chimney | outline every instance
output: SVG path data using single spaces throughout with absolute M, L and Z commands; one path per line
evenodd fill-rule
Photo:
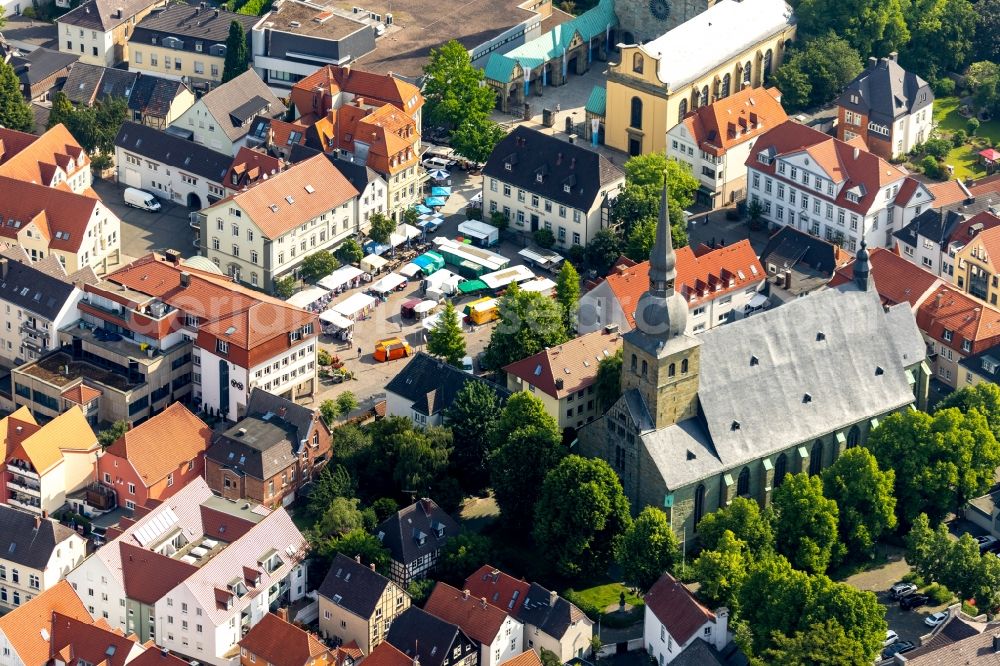
M 486 609 L 487 607 L 487 601 L 485 597 L 480 597 L 480 602 L 481 608 Z
M 889 53 L 888 59 L 894 62 L 897 62 L 898 58 L 898 52 L 894 51 Z
M 41 515 L 42 519 L 46 519 L 48 518 L 48 514 L 46 510 L 42 510 Z
M 1000 653 L 1000 633 L 993 636 L 992 644 L 994 653 Z
M 4 257 L 5 258 L 0 258 L 0 277 L 5 278 L 7 277 L 8 269 L 8 259 Z
M 191 277 L 190 273 L 186 271 L 182 271 L 180 274 L 180 287 L 188 287 L 190 284 L 190 277 Z
M 355 561 L 360 564 L 361 562 L 361 558 L 359 554 L 357 555 L 355 555 Z
M 34 529 L 36 530 L 40 529 L 41 524 L 41 520 L 42 520 L 40 516 L 35 516 L 35 525 Z
M 470 594 L 470 590 L 466 589 L 464 589 L 462 594 L 463 598 L 463 600 L 467 600 L 469 598 Z
M 558 593 L 555 591 L 550 591 L 550 606 L 555 606 L 556 603 L 558 599 Z
M 854 147 L 853 152 L 853 159 L 856 160 L 859 158 L 860 152 L 860 148 L 856 147 Z
M 216 18 L 220 15 L 220 11 L 217 7 L 215 10 L 214 8 L 214 17 L 216 17 Z
M 869 69 L 874 69 L 878 63 L 878 59 L 874 56 L 870 56 L 868 59 L 868 63 Z
M 370 570 L 374 572 L 376 569 L 375 563 L 373 562 L 368 566 L 370 566 Z
M 792 285 L 792 274 L 790 269 L 785 269 L 785 280 L 783 285 L 785 289 L 790 289 Z
M 935 302 L 935 307 L 938 308 L 941 306 L 944 294 L 940 292 L 936 295 Z

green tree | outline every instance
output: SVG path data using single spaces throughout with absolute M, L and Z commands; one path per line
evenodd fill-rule
M 559 305 L 553 300 L 537 292 L 525 292 L 512 283 L 498 302 L 500 320 L 493 330 L 486 351 L 486 367 L 498 369 L 512 362 L 528 357 L 546 348 L 561 344 L 568 339 Z
M 391 235 L 397 226 L 396 222 L 386 216 L 380 212 L 374 212 L 369 219 L 370 227 L 368 231 L 368 236 L 377 243 L 384 244 L 388 242 Z
M 790 637 L 778 632 L 772 638 L 773 645 L 764 651 L 764 661 L 771 666 L 799 666 L 806 664 L 813 666 L 869 666 L 872 662 L 872 657 L 863 644 L 847 635 L 842 625 L 833 620 L 829 619 L 824 622 L 817 622 L 803 629 L 797 631 Z
M 427 578 L 418 579 L 412 580 L 407 588 L 407 592 L 411 598 L 412 605 L 423 605 L 429 597 L 437 583 L 434 579 Z
M 352 391 L 347 390 L 340 393 L 335 400 L 335 407 L 339 417 L 344 418 L 359 407 L 359 402 L 355 395 Z
M 340 264 L 333 254 L 326 250 L 319 250 L 304 258 L 300 266 L 299 273 L 301 278 L 307 282 L 315 282 L 328 275 L 338 268 Z
M 911 39 L 901 49 L 900 62 L 908 70 L 914 72 L 931 81 L 950 72 L 963 70 L 968 63 L 973 49 L 973 42 L 976 26 L 976 9 L 969 0 L 910 0 L 905 6 L 906 20 Z
M 377 571 L 388 576 L 390 557 L 389 552 L 376 537 L 366 532 L 362 529 L 356 529 L 337 537 L 326 538 L 320 541 L 315 550 L 320 557 L 328 560 L 338 553 L 342 554 L 352 559 L 359 556 L 364 563 L 374 563 Z
M 129 429 L 129 425 L 127 421 L 123 420 L 116 420 L 109 428 L 99 431 L 97 437 L 98 441 L 104 450 L 106 449 L 125 434 Z
M 909 526 L 919 513 L 926 513 L 936 522 L 971 498 L 981 495 L 992 485 L 995 471 L 1000 462 L 1000 447 L 984 416 L 975 408 L 964 414 L 957 408 L 940 409 L 932 416 L 916 410 L 907 410 L 890 415 L 869 436 L 868 445 L 882 469 L 893 469 L 895 473 L 894 494 L 897 500 L 897 518 L 902 525 Z
M 7 128 L 31 133 L 34 129 L 34 118 L 30 106 L 25 100 L 22 94 L 20 81 L 9 63 L 0 61 L 0 125 Z
M 599 361 L 597 373 L 595 380 L 595 394 L 600 414 L 606 412 L 622 395 L 621 375 L 623 354 L 622 349 L 618 349 L 614 355 L 603 358 Z
M 507 229 L 509 225 L 509 221 L 508 216 L 501 211 L 498 210 L 491 213 L 487 222 L 501 231 Z
M 335 252 L 335 255 L 340 262 L 345 265 L 357 264 L 362 260 L 364 256 L 362 247 L 355 238 L 349 238 L 340 245 Z
M 316 523 L 336 498 L 354 496 L 354 481 L 343 465 L 330 465 L 326 466 L 310 489 L 305 509 L 310 523 Z
M 443 416 L 444 425 L 452 430 L 454 449 L 451 457 L 452 473 L 466 493 L 481 493 L 488 487 L 490 475 L 488 461 L 494 450 L 492 446 L 492 433 L 500 417 L 502 407 L 496 392 L 484 382 L 472 381 L 465 383 Z
M 941 166 L 936 158 L 931 155 L 926 155 L 920 162 L 920 167 L 924 174 L 930 178 L 939 179 L 942 177 L 943 172 Z
M 436 569 L 436 578 L 457 587 L 462 587 L 466 578 L 472 573 L 492 559 L 492 543 L 489 538 L 472 532 L 462 532 L 461 534 L 448 538 L 442 546 Z
M 967 386 L 948 395 L 936 405 L 936 411 L 952 408 L 958 408 L 963 414 L 972 409 L 978 410 L 985 418 L 995 437 L 1000 437 L 1000 387 L 990 382 L 983 382 L 973 386 Z
M 658 223 L 658 217 L 649 217 L 633 223 L 630 227 L 626 242 L 625 254 L 634 261 L 640 262 L 648 259 L 655 241 L 656 230 Z M 685 247 L 688 243 L 686 223 L 682 210 L 672 207 L 669 212 L 671 235 L 671 241 L 674 248 Z
M 291 274 L 280 278 L 276 278 L 273 282 L 273 289 L 276 296 L 283 299 L 287 299 L 295 293 L 297 286 L 297 281 Z
M 592 576 L 604 573 L 611 561 L 624 532 L 631 524 L 629 505 L 617 474 L 604 460 L 571 455 L 564 458 L 546 475 L 534 514 L 534 536 L 540 550 L 545 553 L 557 572 L 564 576 Z
M 886 56 L 892 51 L 900 51 L 910 38 L 903 10 L 904 3 L 900 0 L 801 0 L 794 4 L 800 37 L 811 38 L 830 33 L 842 36 L 857 53 L 876 56 Z
M 532 233 L 534 242 L 541 247 L 547 249 L 551 248 L 555 243 L 555 236 L 552 230 L 547 228 L 541 228 Z
M 564 329 L 568 332 L 576 331 L 577 317 L 580 295 L 580 277 L 574 266 L 568 261 L 563 261 L 557 278 L 556 299 L 562 308 Z
M 226 42 L 226 51 L 222 79 L 222 83 L 224 84 L 246 72 L 249 66 L 249 57 L 246 34 L 240 22 L 233 20 L 230 24 L 229 31 Z
M 976 22 L 973 43 L 974 47 L 973 52 L 974 59 L 980 61 L 987 61 L 1000 62 L 1000 40 L 996 39 L 1000 31 L 1000 0 L 978 0 L 975 4 Z
M 936 529 L 930 528 L 930 521 L 926 513 L 922 513 L 915 517 L 905 539 L 907 561 L 920 576 L 927 582 L 942 582 L 941 577 L 947 570 L 952 540 L 949 535 L 947 527 L 944 523 L 939 523 Z
M 727 506 L 704 516 L 697 526 L 697 530 L 702 547 L 706 550 L 716 550 L 725 531 L 731 531 L 736 539 L 745 543 L 750 553 L 757 556 L 774 548 L 774 532 L 772 526 L 770 512 L 761 510 L 757 502 L 747 498 L 737 497 Z
M 694 203 L 695 193 L 699 186 L 699 182 L 687 164 L 674 160 L 668 160 L 665 153 L 659 152 L 630 157 L 625 163 L 626 183 L 644 191 L 655 199 L 654 210 L 658 211 L 664 176 L 666 174 L 670 204 L 672 208 L 686 209 Z
M 75 110 L 75 108 L 69 100 L 65 93 L 60 90 L 53 97 L 47 128 L 51 128 L 61 123 L 68 128 Z
M 466 353 L 465 337 L 460 324 L 457 312 L 453 304 L 448 301 L 439 319 L 427 333 L 427 349 L 429 353 L 442 359 L 451 365 L 457 367 L 461 367 L 462 360 Z
M 783 92 L 782 103 L 790 110 L 798 110 L 825 103 L 835 98 L 862 70 L 862 61 L 858 51 L 845 39 L 837 34 L 829 33 L 810 40 L 791 52 L 786 60 L 775 72 L 775 82 Z
M 452 129 L 457 128 L 467 119 L 477 120 L 488 117 L 495 105 L 495 92 L 483 84 L 484 72 L 472 65 L 468 49 L 457 41 L 452 40 L 432 50 L 428 62 L 424 68 L 426 79 L 423 91 L 425 101 L 425 121 L 432 125 Z
M 998 559 L 992 555 L 981 556 L 977 542 L 967 533 L 957 540 L 952 538 L 946 525 L 940 522 L 936 529 L 931 529 L 927 514 L 919 514 L 905 539 L 907 562 L 928 582 L 937 582 L 958 593 L 962 599 L 975 598 L 987 604 L 1000 592 L 1000 588 L 995 587 L 997 570 L 993 567 L 982 564 L 984 559 Z
M 483 163 L 487 161 L 499 142 L 506 136 L 506 132 L 502 126 L 487 117 L 472 116 L 465 119 L 451 134 L 451 143 L 456 153 L 474 162 Z
M 324 537 L 339 537 L 355 530 L 360 530 L 364 528 L 362 513 L 359 507 L 359 500 L 355 498 L 337 497 L 332 499 L 314 527 L 315 531 Z
M 97 131 L 96 148 L 103 154 L 113 154 L 115 149 L 115 139 L 119 130 L 128 117 L 128 107 L 127 100 L 121 96 L 110 96 L 99 101 L 94 105 L 95 125 Z
M 681 554 L 677 537 L 668 523 L 665 513 L 657 507 L 646 506 L 623 534 L 617 548 L 616 558 L 622 570 L 625 580 L 643 590 L 649 589 L 665 571 L 672 568 L 680 559 Z
M 989 61 L 972 62 L 967 72 L 966 84 L 971 92 L 975 105 L 979 109 L 995 111 L 1000 103 L 1000 64 Z
M 399 510 L 399 504 L 393 498 L 387 497 L 376 499 L 370 506 L 375 513 L 376 517 L 376 522 L 380 523 Z
M 443 507 L 447 502 L 436 491 L 440 490 L 446 480 L 451 444 L 451 432 L 442 428 L 429 428 L 424 431 L 413 429 L 397 440 L 397 462 L 392 476 L 400 490 L 411 490 L 423 496 L 430 497 L 437 495 Z
M 893 495 L 895 475 L 892 470 L 881 471 L 872 452 L 862 447 L 854 447 L 845 451 L 822 475 L 824 496 L 836 502 L 839 512 L 840 539 L 852 557 L 870 556 L 875 543 L 896 525 L 896 501 Z
M 501 520 L 510 526 L 517 525 L 532 515 L 546 476 L 566 454 L 556 420 L 546 412 L 540 400 L 530 393 L 524 391 L 515 393 L 508 399 L 492 435 L 492 446 L 495 451 L 490 458 L 489 465 L 494 496 L 501 513 Z
M 838 562 L 843 553 L 843 547 L 838 538 L 838 526 L 839 512 L 836 502 L 823 496 L 823 485 L 820 478 L 803 473 L 786 476 L 781 486 L 775 490 L 773 496 L 775 540 L 776 550 L 787 557 L 794 567 L 816 573 L 824 573 L 830 565 Z
M 331 426 L 338 418 L 338 409 L 336 403 L 331 399 L 327 399 L 322 402 L 319 408 L 320 414 L 327 426 Z
M 542 666 L 562 666 L 563 663 L 561 658 L 555 653 L 545 648 L 541 648 L 540 655 L 540 659 L 542 663 Z
M 585 258 L 588 266 L 600 276 L 606 275 L 611 268 L 614 262 L 622 253 L 622 240 L 612 229 L 602 229 L 595 234 L 593 238 L 585 247 Z
M 724 529 L 713 550 L 703 550 L 693 564 L 694 576 L 699 585 L 699 594 L 715 606 L 724 605 L 736 611 L 737 594 L 747 574 L 747 569 L 751 560 L 746 543 L 736 538 L 732 531 Z

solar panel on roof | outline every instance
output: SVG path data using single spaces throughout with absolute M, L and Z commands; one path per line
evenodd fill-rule
M 177 523 L 179 519 L 172 509 L 169 506 L 155 516 L 144 525 L 132 534 L 141 545 L 145 547 L 163 534 Z

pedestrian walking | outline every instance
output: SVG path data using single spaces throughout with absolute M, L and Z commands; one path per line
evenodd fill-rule
M 357 351 L 358 351 L 358 357 L 359 359 L 362 355 L 362 349 L 360 346 Z

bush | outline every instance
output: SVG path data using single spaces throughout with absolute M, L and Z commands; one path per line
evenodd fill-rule
M 112 166 L 113 161 L 110 155 L 103 153 L 98 153 L 91 158 L 91 167 L 100 173 L 106 170 Z
M 970 136 L 975 136 L 980 126 L 980 122 L 977 118 L 973 117 L 968 120 L 966 127 Z
M 570 247 L 568 254 L 570 260 L 573 264 L 580 265 L 585 261 L 585 248 L 579 244 L 575 244 Z
M 939 137 L 935 137 L 928 140 L 924 145 L 924 152 L 928 155 L 932 156 L 939 161 L 945 159 L 952 147 L 948 141 Z
M 936 159 L 931 155 L 927 155 L 920 163 L 920 167 L 924 173 L 926 175 L 931 178 L 939 179 L 941 175 L 941 169 Z
M 481 221 L 483 217 L 482 208 L 474 206 L 470 206 L 465 209 L 466 219 L 471 220 Z
M 950 602 L 954 596 L 948 588 L 938 583 L 934 583 L 928 587 L 924 592 L 930 599 L 934 605 L 940 605 Z
M 290 275 L 275 280 L 273 286 L 275 294 L 280 298 L 287 299 L 295 293 L 296 287 L 296 279 Z
M 956 87 L 955 80 L 945 77 L 936 80 L 933 82 L 932 87 L 933 91 L 937 97 L 946 97 L 954 95 Z
M 22 12 L 22 16 L 26 18 L 33 19 L 38 18 L 36 10 L 32 7 L 26 7 Z
M 596 622 L 603 616 L 603 610 L 595 605 L 584 600 L 572 589 L 567 589 L 562 595 L 566 600 L 575 605 L 593 621 Z
M 924 586 L 925 582 L 922 576 L 918 572 L 912 571 L 902 576 L 902 582 L 912 583 L 919 588 Z
M 322 366 L 327 366 L 332 365 L 333 360 L 329 352 L 324 349 L 320 349 L 317 354 L 317 362 Z
M 548 249 L 552 247 L 555 242 L 555 237 L 553 233 L 550 229 L 542 228 L 534 232 L 534 240 L 540 247 Z
M 965 130 L 959 129 L 952 136 L 952 143 L 953 147 L 957 148 L 963 145 L 967 140 L 967 135 Z

